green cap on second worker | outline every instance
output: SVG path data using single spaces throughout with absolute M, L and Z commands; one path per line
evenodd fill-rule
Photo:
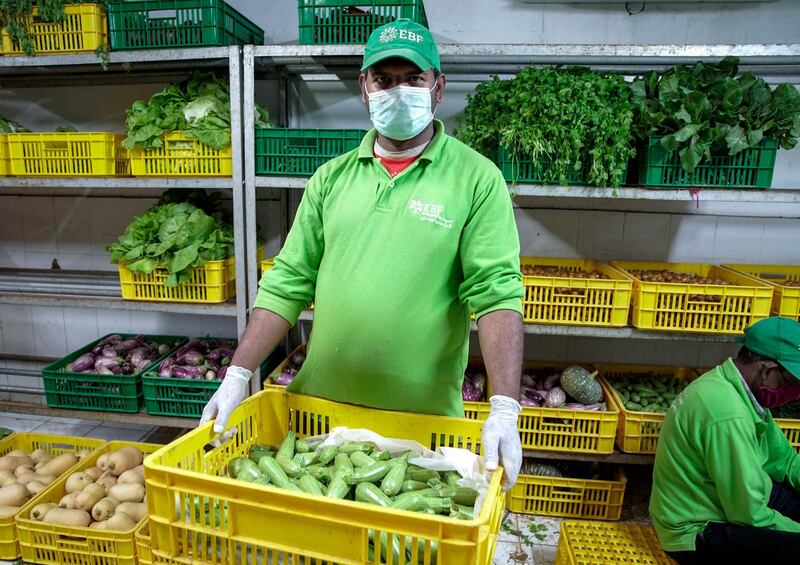
M 800 380 L 800 323 L 790 318 L 772 317 L 757 322 L 745 329 L 745 335 L 740 340 L 747 349 L 777 362 L 794 376 Z
M 423 26 L 410 19 L 403 18 L 374 29 L 366 43 L 363 62 L 361 70 L 365 71 L 370 67 L 383 60 L 397 57 L 405 59 L 413 63 L 423 71 L 430 69 L 441 70 L 438 49 L 429 30 Z

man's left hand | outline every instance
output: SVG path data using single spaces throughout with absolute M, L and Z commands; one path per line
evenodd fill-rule
M 493 395 L 490 399 L 491 408 L 490 413 L 482 429 L 482 442 L 484 449 L 485 465 L 488 471 L 496 470 L 499 462 L 504 466 L 504 492 L 508 491 L 516 482 L 522 463 L 522 452 L 517 423 L 518 417 L 521 407 L 517 401 L 507 396 Z

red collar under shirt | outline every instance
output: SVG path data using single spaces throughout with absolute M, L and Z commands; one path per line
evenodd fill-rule
M 390 151 L 380 146 L 376 138 L 373 148 L 373 153 L 376 158 L 379 158 L 382 164 L 392 177 L 396 176 L 417 160 L 427 146 L 427 142 L 418 146 L 402 151 Z

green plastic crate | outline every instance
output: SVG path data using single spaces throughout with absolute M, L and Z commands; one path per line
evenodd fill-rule
M 501 145 L 498 149 L 498 156 L 497 163 L 506 181 L 515 183 L 538 184 L 550 184 L 551 181 L 545 181 L 545 175 L 553 164 L 549 159 L 543 158 L 536 161 L 521 159 L 516 159 L 508 148 Z M 589 168 L 589 162 L 583 169 L 579 170 L 570 169 L 567 178 L 567 184 L 571 186 L 587 186 L 588 182 L 586 180 Z M 620 185 L 625 183 L 627 168 L 622 173 L 619 180 Z
M 116 50 L 130 50 L 168 48 L 220 46 L 243 44 L 264 44 L 264 31 L 246 18 L 223 0 L 110 0 L 108 9 L 111 49 Z
M 298 0 L 299 44 L 365 44 L 372 31 L 376 28 L 400 18 L 408 18 L 426 27 L 428 24 L 422 0 Z
M 363 130 L 341 129 L 304 129 L 282 128 L 255 128 L 255 147 L 256 175 L 302 176 L 309 177 L 325 162 L 358 147 L 367 132 Z
M 222 381 L 190 380 L 158 377 L 158 365 L 152 365 L 142 376 L 144 400 L 146 412 L 150 415 L 195 418 L 200 418 L 204 407 L 219 387 Z M 277 347 L 260 366 L 260 370 L 262 377 L 269 373 L 285 354 Z M 161 359 L 159 363 L 168 357 L 176 354 L 177 349 Z M 202 339 L 232 339 L 230 338 L 213 338 L 206 337 Z
M 66 366 L 85 353 L 90 351 L 111 333 L 48 365 L 43 370 L 43 381 L 48 407 L 99 411 L 135 413 L 141 409 L 143 398 L 141 375 L 149 370 L 172 352 L 174 349 L 158 358 L 142 372 L 131 375 L 106 375 L 70 372 L 66 370 Z M 160 343 L 175 343 L 177 348 L 187 341 L 185 337 L 158 335 L 146 336 L 148 340 Z M 125 339 L 136 337 L 137 334 L 119 334 Z
M 661 147 L 659 138 L 650 138 L 647 144 L 640 147 L 639 164 L 639 183 L 644 186 L 670 188 L 732 188 L 767 189 L 771 187 L 778 146 L 776 140 L 764 140 L 758 145 L 732 156 L 727 155 L 713 156 L 710 163 L 700 164 L 691 175 L 686 173 L 681 166 L 679 152 L 668 152 Z

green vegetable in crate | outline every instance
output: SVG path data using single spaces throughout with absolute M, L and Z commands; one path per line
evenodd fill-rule
M 633 374 L 610 380 L 612 386 L 619 395 L 624 407 L 628 410 L 655 413 L 666 413 L 673 401 L 687 385 L 687 381 L 671 376 L 652 374 Z
M 589 405 L 603 401 L 603 393 L 600 384 L 596 381 L 597 371 L 591 373 L 586 369 L 579 366 L 574 365 L 566 367 L 561 374 L 560 381 L 561 388 L 570 396 L 578 402 Z
M 261 471 L 256 463 L 249 459 L 244 457 L 237 457 L 230 461 L 228 465 L 228 475 L 232 478 L 239 480 L 243 480 L 247 482 L 253 482 L 261 475 Z
M 5 117 L 0 115 L 0 133 L 10 133 L 25 132 L 29 132 L 30 130 L 15 121 L 6 119 Z
M 559 478 L 564 475 L 557 468 L 552 465 L 539 462 L 535 460 L 526 460 L 522 468 L 522 473 L 529 475 Z
M 269 455 L 274 455 L 277 450 L 273 446 L 258 444 L 252 446 L 250 453 L 250 459 L 257 464 L 262 457 Z

